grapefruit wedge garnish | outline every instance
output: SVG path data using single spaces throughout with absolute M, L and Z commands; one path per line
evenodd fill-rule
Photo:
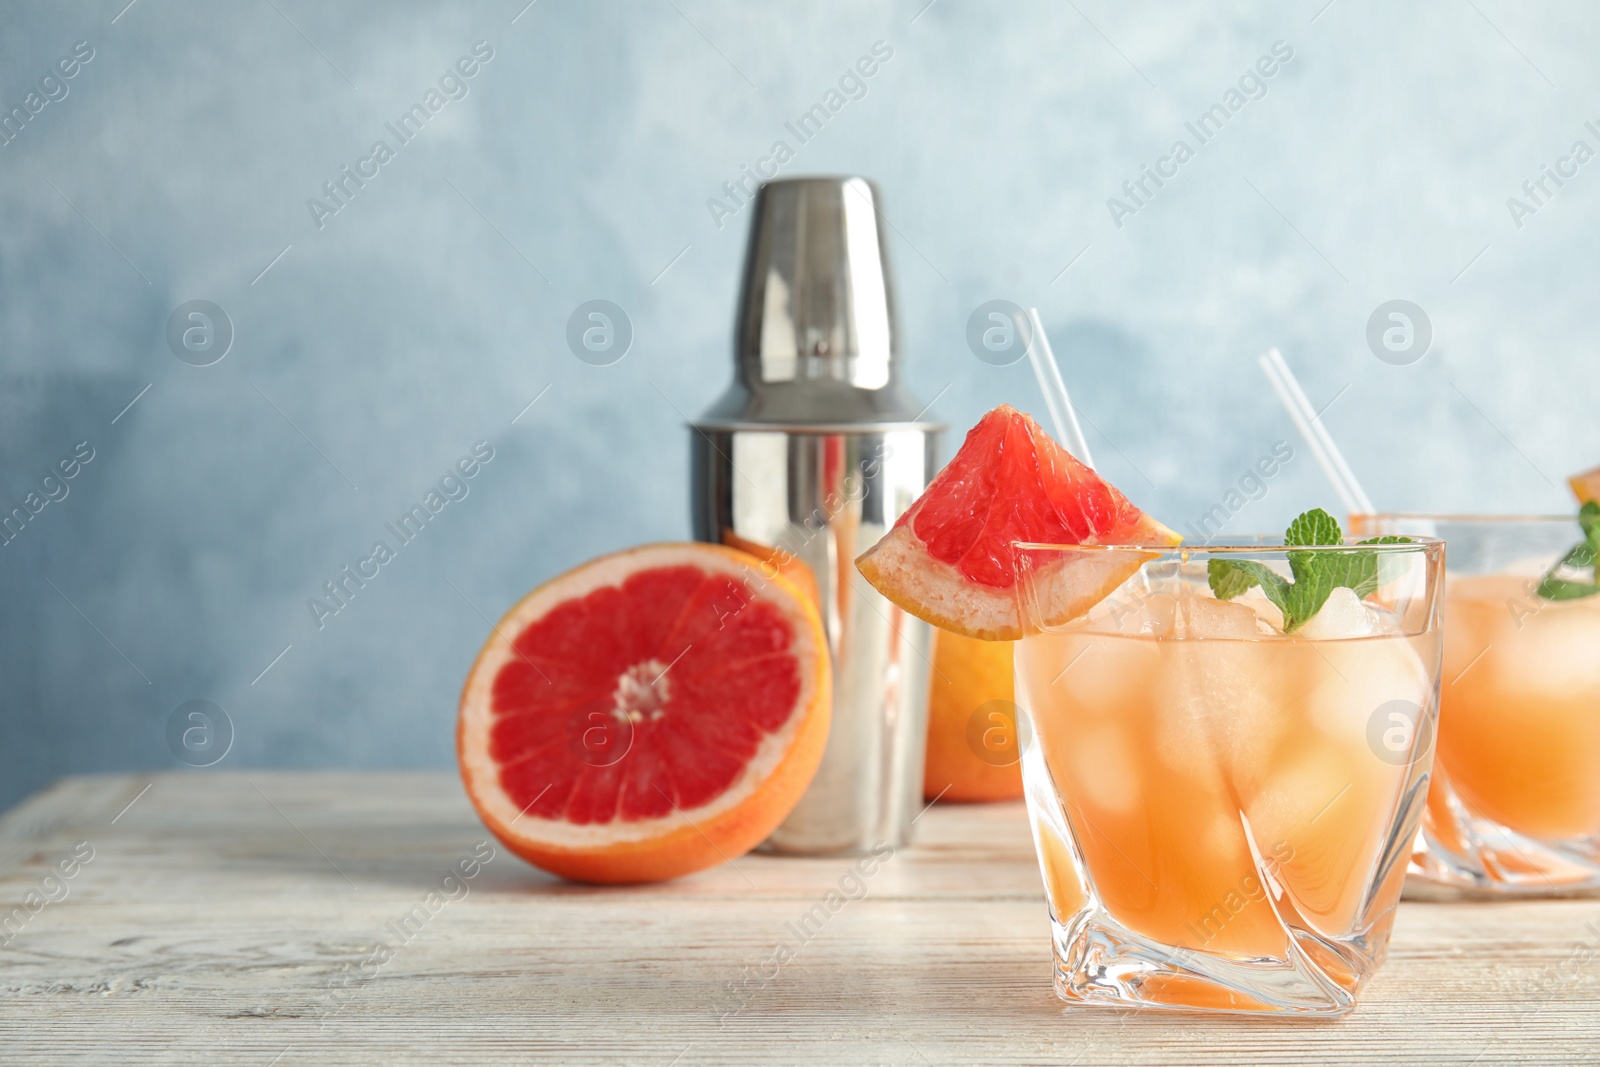
M 958 634 L 988 640 L 1015 640 L 1024 634 L 1017 601 L 1018 553 L 1014 544 L 1172 546 L 1182 538 L 1132 505 L 1121 493 L 1050 438 L 1033 418 L 1004 404 L 987 413 L 969 433 L 958 452 L 884 538 L 855 561 L 862 574 L 884 596 L 916 616 Z M 1035 624 L 1052 626 L 1085 613 L 1136 571 L 1144 558 L 1133 553 L 1106 553 L 1103 557 L 1057 554 L 1041 557 L 1048 572 L 1034 575 Z
M 533 590 L 500 621 L 477 658 L 462 690 L 457 752 L 466 792 L 486 825 L 511 851 L 544 870 L 575 880 L 606 883 L 646 882 L 680 876 L 742 855 L 770 834 L 798 801 L 820 762 L 828 731 L 832 693 L 828 652 L 818 612 L 808 596 L 750 556 L 721 546 L 685 543 L 644 546 L 595 559 Z
M 1568 482 L 1580 505 L 1591 502 L 1600 501 L 1600 467 L 1595 467 L 1578 474 L 1569 477 Z

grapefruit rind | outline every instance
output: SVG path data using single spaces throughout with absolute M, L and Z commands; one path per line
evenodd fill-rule
M 856 562 L 867 581 L 889 600 L 916 617 L 957 634 L 986 641 L 1014 641 L 1035 630 L 1061 625 L 1087 613 L 1139 570 L 1143 564 L 1160 556 L 1160 550 L 1121 549 L 1079 553 L 1061 552 L 1034 572 L 1024 585 L 996 589 L 970 582 L 953 566 L 931 558 L 908 527 L 895 528 Z M 1020 610 L 1022 595 L 1030 599 L 1027 611 Z
M 767 837 L 787 815 L 811 781 L 824 753 L 831 712 L 831 675 L 826 640 L 817 610 L 805 593 L 781 575 L 769 575 L 759 559 L 727 547 L 697 543 L 665 543 L 637 547 L 598 558 L 539 586 L 511 608 L 495 627 L 468 674 L 461 697 L 457 736 L 458 761 L 466 792 L 485 825 L 512 852 L 541 869 L 577 881 L 613 884 L 650 882 L 681 876 L 744 854 Z M 780 730 L 765 737 L 738 778 L 708 804 L 659 818 L 582 825 L 523 813 L 500 785 L 500 763 L 490 757 L 490 736 L 495 720 L 491 690 L 498 672 L 516 655 L 512 644 L 518 635 L 558 606 L 652 568 L 686 565 L 748 581 L 756 597 L 775 602 L 795 628 L 789 652 L 799 661 L 802 687 L 794 709 Z
M 913 615 L 936 626 L 971 637 L 986 640 L 1015 640 L 1016 601 L 1011 589 L 994 589 L 969 582 L 954 566 L 931 558 L 909 527 L 896 527 L 856 560 L 857 568 L 870 584 L 892 602 Z
M 1150 548 L 1085 546 L 1086 551 L 1050 551 L 1025 552 L 1019 555 L 1019 567 L 1032 568 L 1028 578 L 1020 578 L 1015 590 L 1018 616 L 1017 635 L 1051 629 L 1083 616 L 1115 592 L 1147 563 L 1160 557 L 1165 546 Z

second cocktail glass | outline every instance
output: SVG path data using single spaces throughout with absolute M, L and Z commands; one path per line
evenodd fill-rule
M 1051 909 L 1058 993 L 1069 1001 L 1334 1016 L 1353 1009 L 1358 989 L 1383 959 L 1427 785 L 1437 711 L 1443 546 L 1432 541 L 1378 546 L 1286 547 L 1261 543 L 1199 550 L 1020 545 L 1018 596 L 1028 632 L 1016 646 L 1016 686 L 1027 802 Z M 1318 574 L 1353 573 L 1372 565 L 1371 581 L 1333 590 L 1312 617 L 1285 634 L 1283 615 L 1256 589 L 1228 602 L 1213 595 L 1207 576 L 1212 561 L 1259 563 L 1288 578 L 1297 553 L 1315 554 Z M 1061 599 L 1088 585 L 1118 588 L 1084 616 L 1053 626 Z
M 1412 869 L 1418 888 L 1438 886 L 1491 895 L 1537 896 L 1600 891 L 1600 595 L 1578 595 L 1544 584 L 1543 577 L 1585 537 L 1576 516 L 1457 516 L 1385 514 L 1352 517 L 1358 533 L 1436 536 L 1449 542 L 1450 564 L 1444 603 L 1444 669 L 1437 767 Z

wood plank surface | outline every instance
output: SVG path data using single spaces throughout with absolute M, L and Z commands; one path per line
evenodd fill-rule
M 1021 805 L 936 806 L 919 818 L 917 843 L 853 877 L 851 860 L 754 856 L 672 883 L 640 888 L 585 888 L 552 880 L 490 844 L 451 774 L 255 773 L 73 778 L 58 783 L 0 818 L 0 1062 L 23 1064 L 247 1064 L 256 1067 L 359 1063 L 634 1064 L 1455 1064 L 1600 1062 L 1600 900 L 1483 904 L 1406 902 L 1389 957 L 1355 1014 L 1341 1021 L 1282 1021 L 1099 1010 L 1064 1005 L 1052 994 L 1046 908 Z

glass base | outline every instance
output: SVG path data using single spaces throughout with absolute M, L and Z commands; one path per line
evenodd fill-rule
M 1427 818 L 1418 833 L 1408 870 L 1405 893 L 1409 899 L 1600 896 L 1600 837 L 1554 840 L 1529 837 L 1473 813 L 1449 785 L 1435 785 L 1438 795 L 1430 797 Z
M 1313 1018 L 1343 1016 L 1354 1009 L 1360 981 L 1356 976 L 1373 965 L 1343 958 L 1350 947 L 1318 942 L 1313 946 L 1297 945 L 1285 960 L 1239 958 L 1216 953 L 1178 949 L 1151 941 L 1105 918 L 1086 911 L 1066 925 L 1052 917 L 1056 994 L 1066 1001 L 1113 1008 L 1140 1008 L 1246 1014 L 1279 1013 Z

